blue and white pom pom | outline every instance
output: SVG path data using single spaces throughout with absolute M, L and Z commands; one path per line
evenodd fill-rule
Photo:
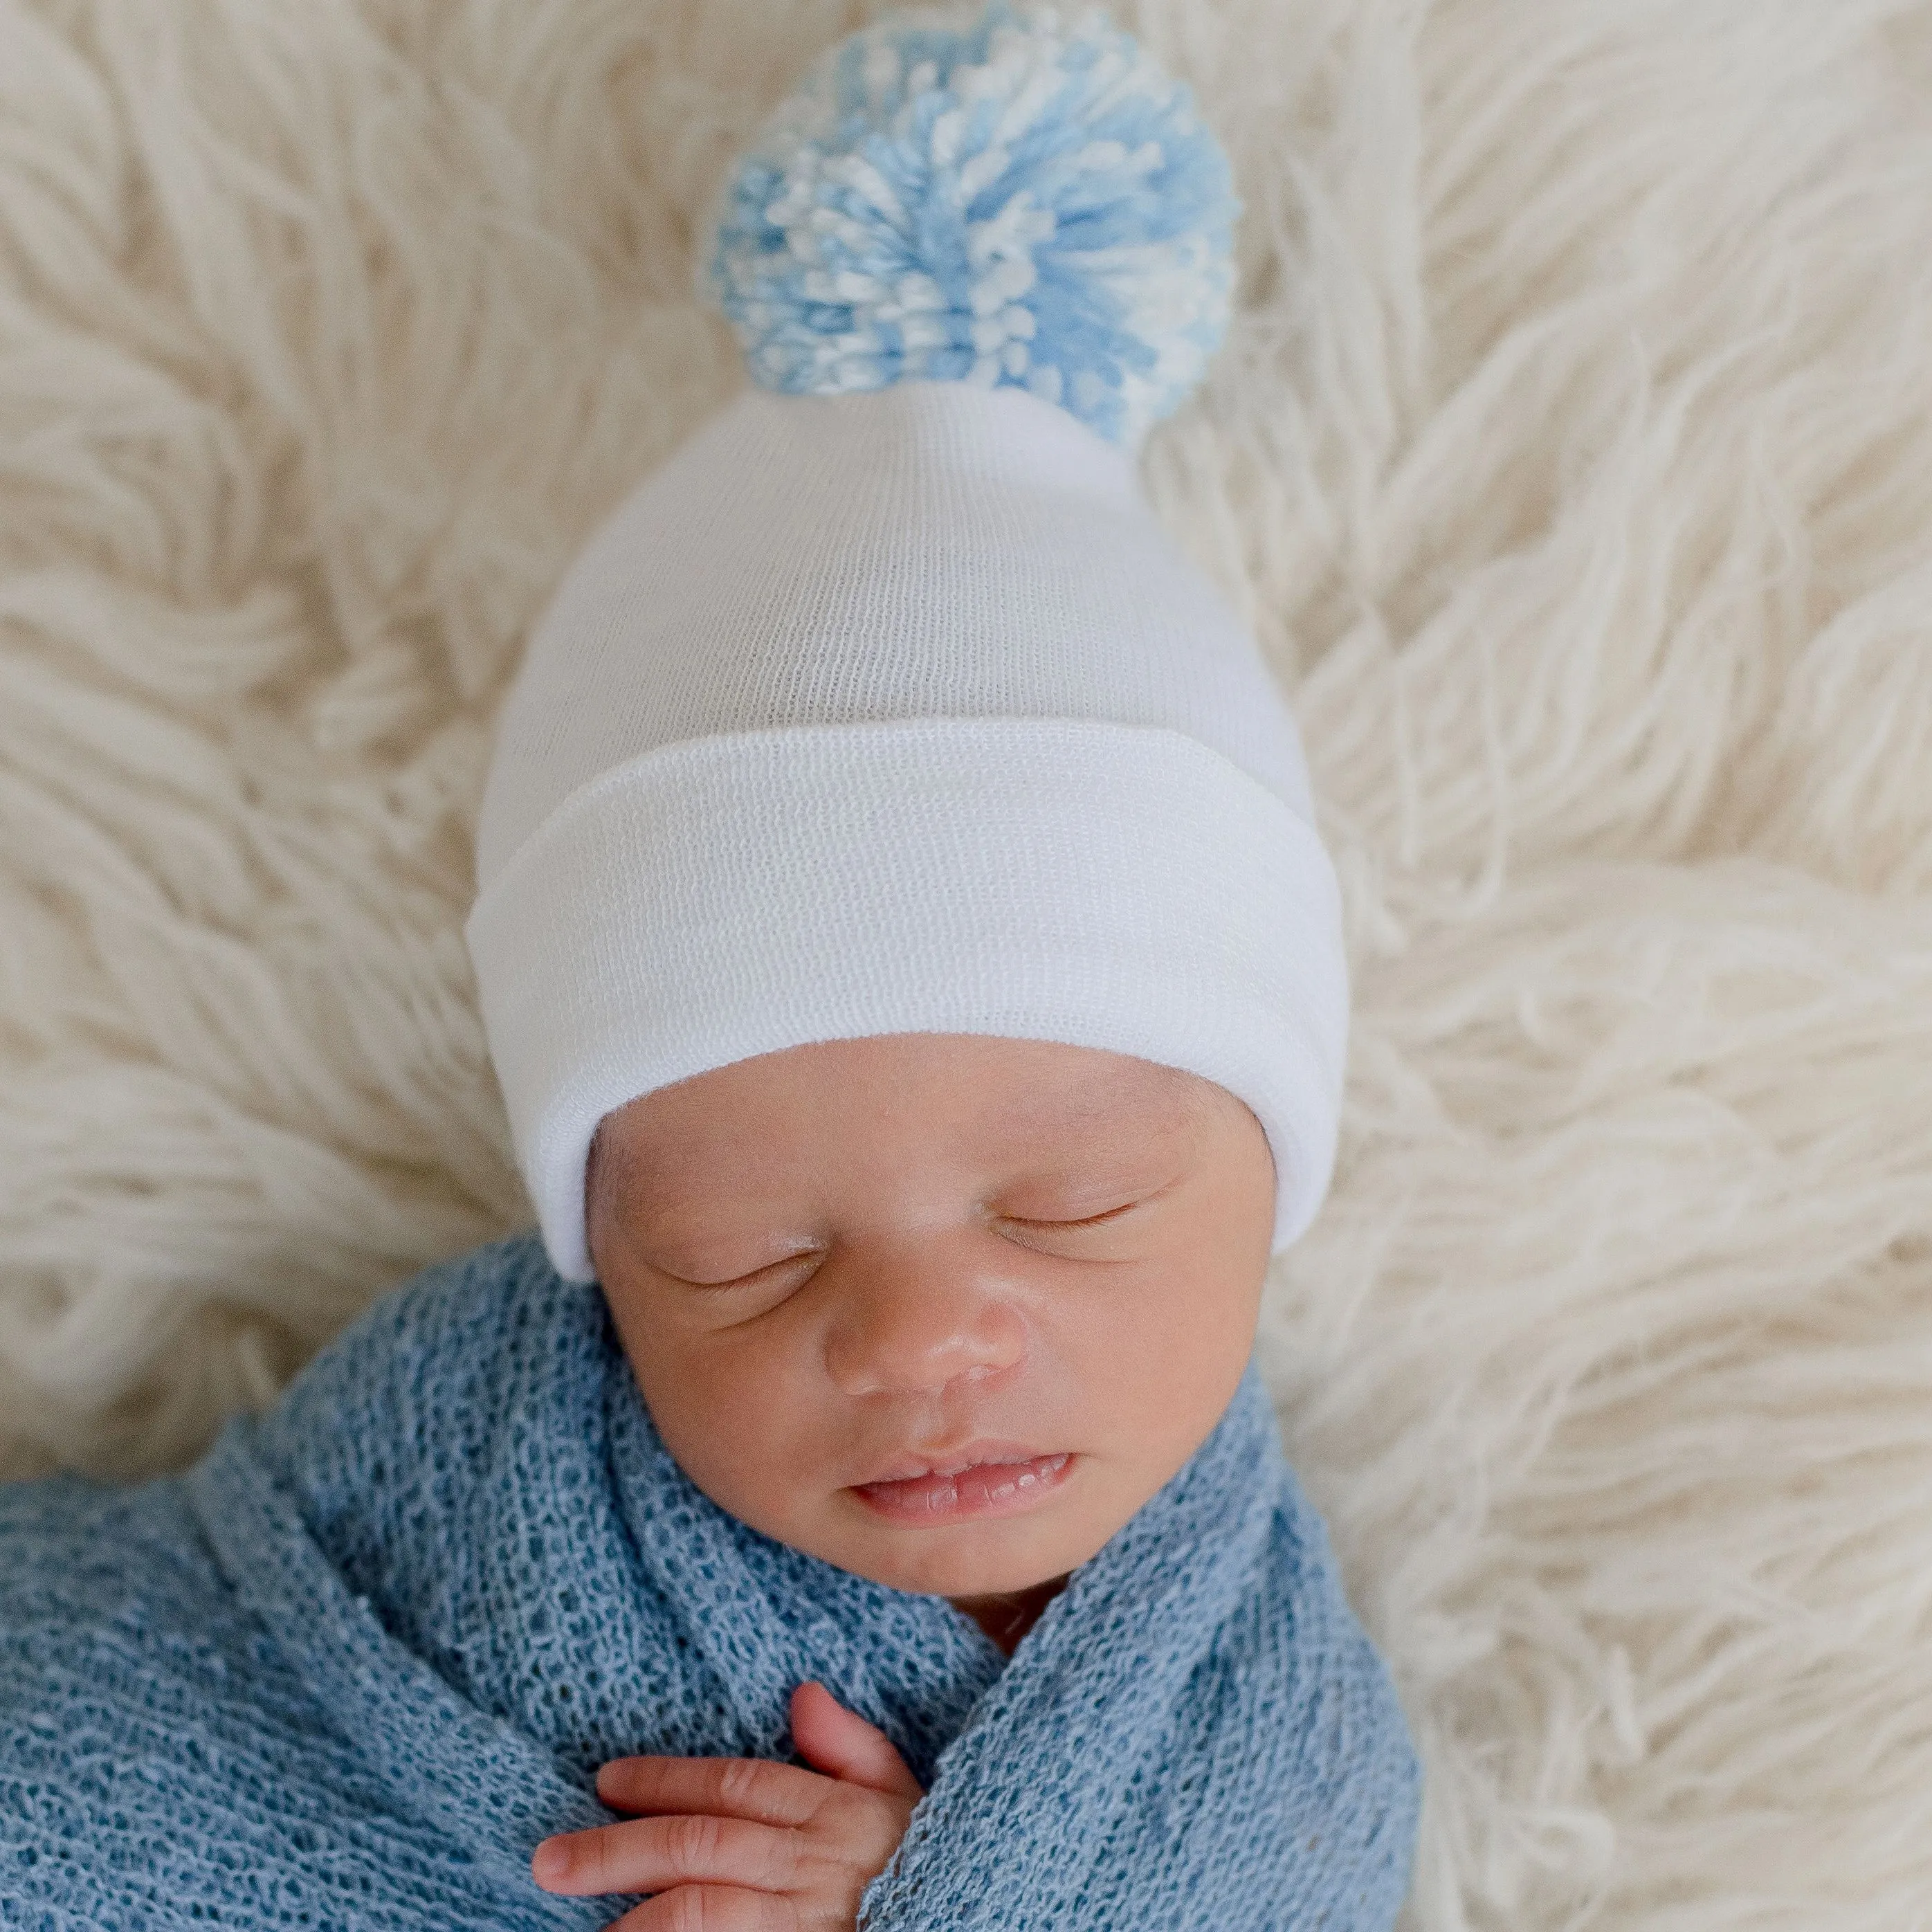
M 1022 387 L 1061 406 L 1113 442 L 1132 447 L 1191 391 L 1226 332 L 1231 298 L 1232 231 L 1239 210 L 1226 155 L 1191 98 L 1099 8 L 1015 9 L 997 0 L 968 26 L 950 8 L 898 11 L 832 47 L 765 124 L 721 190 L 714 244 L 699 280 L 734 325 L 755 382 L 785 393 L 843 394 L 917 378 Z

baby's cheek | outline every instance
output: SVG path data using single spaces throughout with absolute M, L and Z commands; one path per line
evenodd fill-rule
M 1099 1434 L 1140 1471 L 1149 1496 L 1177 1471 L 1210 1432 L 1230 1401 L 1252 1351 L 1262 1283 L 1251 1272 L 1196 1268 L 1170 1261 L 1121 1271 L 1053 1319 L 1054 1346 L 1078 1384 L 1079 1405 Z
M 807 1348 L 780 1324 L 761 1321 L 706 1333 L 671 1330 L 631 1353 L 641 1393 L 664 1444 L 685 1472 L 712 1501 L 763 1532 L 787 1540 L 808 1498 L 826 1486 L 827 1450 L 838 1440 L 838 1418 L 827 1414 L 823 1394 L 814 1388 Z

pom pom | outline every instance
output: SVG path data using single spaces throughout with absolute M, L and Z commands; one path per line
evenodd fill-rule
M 997 0 L 970 26 L 945 8 L 898 12 L 833 46 L 765 124 L 721 190 L 714 243 L 699 280 L 736 328 L 754 381 L 783 392 L 826 394 L 874 389 L 912 378 L 1022 387 L 1061 406 L 1112 441 L 1132 446 L 1192 389 L 1226 331 L 1231 287 L 1232 226 L 1240 211 L 1223 149 L 1194 110 L 1191 96 L 1096 7 L 1022 12 Z

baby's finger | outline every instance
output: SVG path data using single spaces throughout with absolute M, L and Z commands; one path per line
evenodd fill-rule
M 925 1793 L 888 1738 L 868 1720 L 840 1704 L 824 1684 L 809 1680 L 794 1690 L 790 1706 L 790 1728 L 800 1754 L 820 1771 L 840 1780 L 895 1796 L 919 1798 Z
M 725 1758 L 691 1758 L 645 1755 L 607 1761 L 596 1775 L 596 1795 L 610 1809 L 643 1814 L 698 1813 L 746 1819 L 772 1826 L 794 1826 L 807 1822 L 824 1804 L 830 1786 L 818 1773 L 771 1760 Z
M 718 1882 L 758 1890 L 782 1890 L 798 1880 L 800 1842 L 793 1831 L 736 1819 L 694 1814 L 634 1820 L 545 1839 L 532 1856 L 532 1876 L 542 1889 L 572 1897 L 616 1892 L 656 1892 L 693 1883 Z
M 801 1922 L 789 1901 L 776 1894 L 730 1887 L 697 1886 L 681 1887 L 643 1903 L 616 1920 L 608 1932 L 689 1932 L 689 1928 L 701 1927 L 704 1932 L 796 1932 Z

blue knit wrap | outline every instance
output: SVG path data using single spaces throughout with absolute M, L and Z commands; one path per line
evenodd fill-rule
M 1367 1931 L 1391 1924 L 1407 1887 L 1419 1795 L 1418 1766 L 1390 1679 L 1345 1599 L 1323 1526 L 1282 1460 L 1272 1412 L 1252 1367 L 1208 1442 L 1055 1598 L 1011 1661 L 944 1599 L 896 1592 L 767 1540 L 715 1507 L 685 1478 L 657 1438 L 596 1287 L 564 1283 L 532 1234 L 488 1246 L 418 1276 L 316 1356 L 262 1420 L 236 1419 L 192 1472 L 134 1486 L 98 1485 L 70 1476 L 0 1486 L 0 1924 L 34 1928 L 526 1928 L 604 1926 L 634 1899 L 551 1898 L 528 1874 L 532 1848 L 547 1834 L 614 1821 L 592 1789 L 603 1760 L 637 1752 L 789 1757 L 788 1693 L 813 1677 L 886 1731 L 929 1792 L 863 1908 L 868 1928 Z
M 1022 387 L 1067 409 L 1103 436 L 1131 447 L 1192 388 L 1226 330 L 1232 296 L 1233 226 L 1240 212 L 1226 154 L 1180 84 L 1096 6 L 1015 8 L 997 0 L 971 18 L 953 8 L 893 12 L 829 49 L 761 128 L 724 184 L 698 280 L 736 326 L 754 380 L 784 393 L 839 393 L 918 378 Z

